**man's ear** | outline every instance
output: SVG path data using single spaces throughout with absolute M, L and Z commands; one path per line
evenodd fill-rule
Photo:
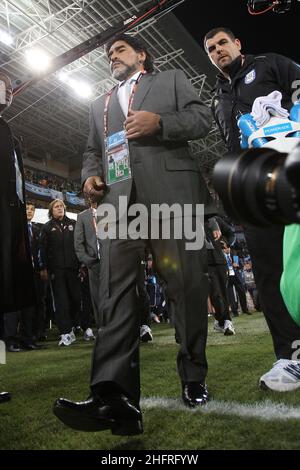
M 242 47 L 240 40 L 236 38 L 235 41 L 234 41 L 239 50 L 240 52 Z
M 146 59 L 146 54 L 143 50 L 142 52 L 139 52 L 138 57 L 138 61 L 140 64 L 144 64 Z

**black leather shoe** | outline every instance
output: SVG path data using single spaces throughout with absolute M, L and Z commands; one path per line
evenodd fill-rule
M 130 401 L 123 393 L 112 397 L 107 397 L 103 398 L 96 396 L 89 397 L 86 401 L 80 402 L 74 402 L 60 397 L 54 404 L 53 413 L 65 424 L 74 429 L 91 432 L 100 431 L 110 429 L 113 435 L 134 435 L 143 433 L 142 420 L 142 415 L 140 409 L 130 402 Z
M 45 349 L 45 346 L 41 346 L 34 343 L 22 343 L 22 346 L 21 344 L 22 349 L 27 350 L 36 350 Z
M 7 344 L 6 350 L 9 352 L 20 352 L 24 350 L 18 345 L 16 344 L 9 344 L 8 346 Z
M 11 400 L 11 394 L 8 392 L 1 392 L 0 395 L 0 403 L 6 402 Z
M 208 392 L 206 386 L 204 386 L 200 383 L 196 382 L 188 382 L 182 384 L 182 398 L 185 405 L 191 408 L 204 405 L 208 402 L 209 398 Z

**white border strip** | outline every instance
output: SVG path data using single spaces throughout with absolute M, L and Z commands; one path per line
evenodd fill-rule
M 166 409 L 171 411 L 176 410 L 191 412 L 193 413 L 198 412 L 206 414 L 213 413 L 224 415 L 231 415 L 250 418 L 255 418 L 268 421 L 269 420 L 279 420 L 300 419 L 300 407 L 295 407 L 280 403 L 275 403 L 269 400 L 265 400 L 261 402 L 256 402 L 252 404 L 242 404 L 235 402 L 216 401 L 212 400 L 204 406 L 191 409 L 187 408 L 181 401 L 175 399 L 171 399 L 155 397 L 141 399 L 141 408 L 145 410 L 152 409 Z

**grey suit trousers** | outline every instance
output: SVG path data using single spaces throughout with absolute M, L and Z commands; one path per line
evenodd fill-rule
M 140 267 L 140 263 L 144 256 L 146 243 L 150 243 L 150 248 L 154 258 L 158 273 L 167 283 L 167 295 L 174 308 L 174 323 L 180 346 L 177 358 L 177 365 L 180 378 L 182 382 L 194 381 L 204 383 L 207 372 L 207 364 L 205 352 L 207 333 L 207 306 L 208 284 L 205 248 L 197 251 L 185 251 L 185 240 L 116 240 L 101 240 L 100 308 L 102 319 L 102 326 L 99 330 L 94 351 L 91 378 L 91 388 L 101 393 L 101 386 L 106 387 L 108 382 L 116 384 L 138 404 L 140 395 L 139 358 L 139 330 L 140 324 L 136 288 Z

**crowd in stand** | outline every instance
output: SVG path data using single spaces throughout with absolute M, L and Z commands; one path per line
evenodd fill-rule
M 98 328 L 100 320 L 96 311 L 88 273 L 90 266 L 90 262 L 81 263 L 81 252 L 78 240 L 78 227 L 76 235 L 76 222 L 68 218 L 65 213 L 66 208 L 63 201 L 55 200 L 49 204 L 49 222 L 41 228 L 31 222 L 35 209 L 35 203 L 27 202 L 27 221 L 35 276 L 36 298 L 36 305 L 31 308 L 3 315 L 2 336 L 6 343 L 8 352 L 19 352 L 23 350 L 37 350 L 42 347 L 36 343 L 47 339 L 47 330 L 50 324 L 55 324 L 60 335 L 59 346 L 70 346 L 76 339 L 76 333 L 82 331 L 84 340 L 94 339 L 92 328 Z M 219 240 L 214 240 L 214 252 L 219 251 L 219 258 L 215 256 L 209 264 L 210 295 L 208 302 L 208 311 L 215 317 L 214 330 L 228 335 L 235 334 L 232 317 L 237 317 L 240 311 L 249 314 L 251 308 L 260 309 L 257 291 L 252 270 L 251 261 L 245 242 L 241 240 L 237 241 L 233 226 L 218 217 L 218 221 L 224 232 Z M 141 269 L 141 281 L 137 287 L 140 299 L 141 329 L 141 338 L 143 342 L 152 341 L 151 323 L 173 322 L 171 310 L 168 305 L 164 283 L 155 270 L 151 253 L 147 253 Z M 223 274 L 216 282 L 216 273 L 219 267 Z M 209 241 L 209 230 L 206 237 Z M 207 251 L 211 254 L 210 246 Z M 76 236 L 74 245 L 74 231 Z
M 28 168 L 24 168 L 25 178 L 26 181 L 49 189 L 54 189 L 62 192 L 66 191 L 71 192 L 79 192 L 81 188 L 80 183 L 75 181 L 71 181 L 61 177 L 48 173 L 39 170 L 35 170 Z

